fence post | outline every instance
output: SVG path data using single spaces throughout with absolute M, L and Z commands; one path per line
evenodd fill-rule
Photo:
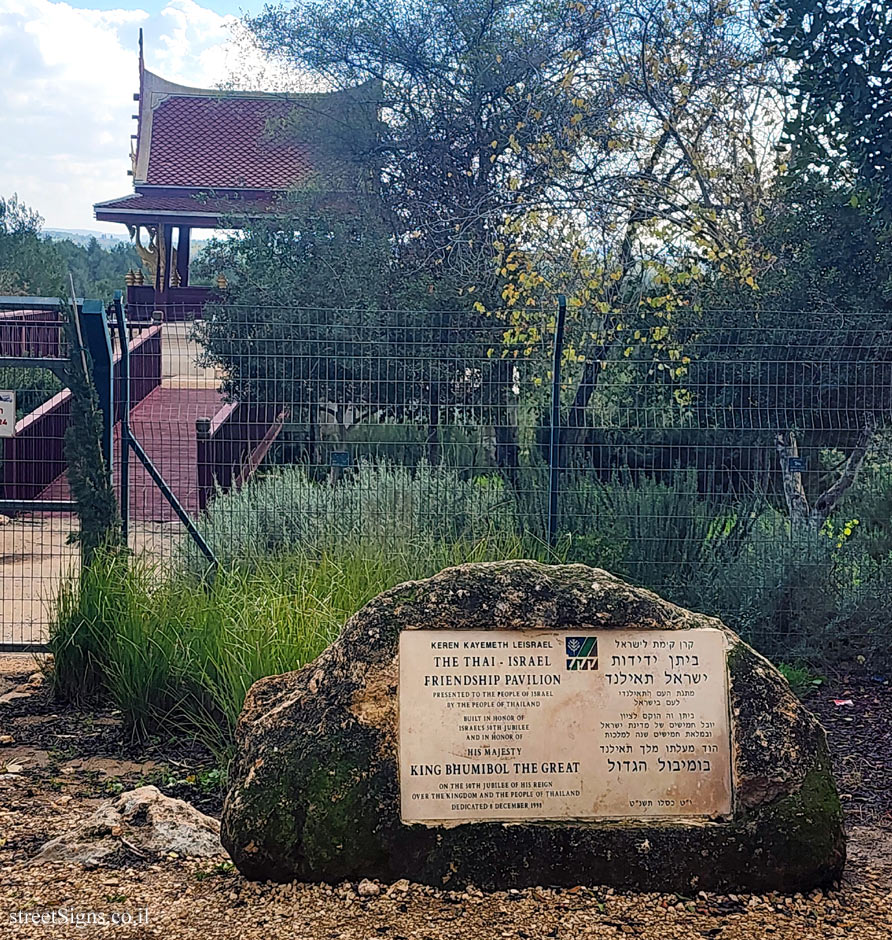
M 562 293 L 558 297 L 558 311 L 555 332 L 553 352 L 553 369 L 550 435 L 548 454 L 549 471 L 548 539 L 549 545 L 554 546 L 556 542 L 559 517 L 559 499 L 561 432 L 560 394 L 561 390 L 561 367 L 566 311 L 566 297 Z
M 198 507 L 200 511 L 205 510 L 209 501 L 209 497 L 214 485 L 213 479 L 214 469 L 211 452 L 211 442 L 210 437 L 211 419 L 207 417 L 198 417 L 195 422 L 197 443 L 197 470 L 198 492 Z
M 119 453 L 120 457 L 120 508 L 122 523 L 122 535 L 125 547 L 128 543 L 129 521 L 129 460 L 130 454 L 129 441 L 130 404 L 131 400 L 130 379 L 129 337 L 123 308 L 121 291 L 115 291 L 113 304 L 121 349 L 121 428 Z
M 92 380 L 97 393 L 99 407 L 102 413 L 103 429 L 100 445 L 108 478 L 112 479 L 113 459 L 114 400 L 113 381 L 113 360 L 111 339 L 104 305 L 101 301 L 84 299 L 80 312 L 76 311 L 75 315 L 80 315 L 81 320 L 83 341 L 92 360 Z

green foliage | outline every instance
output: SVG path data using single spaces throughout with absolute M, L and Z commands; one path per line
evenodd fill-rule
M 467 561 L 485 561 L 534 553 L 537 545 L 506 537 L 470 542 L 392 541 L 386 548 L 366 539 L 345 540 L 314 555 L 299 551 L 274 559 L 258 559 L 252 570 L 222 566 L 212 584 L 199 584 L 189 573 L 166 576 L 145 560 L 135 559 L 125 568 L 122 556 L 99 555 L 80 578 L 69 583 L 57 601 L 50 641 L 55 689 L 62 698 L 75 701 L 98 695 L 112 700 L 129 728 L 140 735 L 158 729 L 198 736 L 222 752 L 229 748 L 235 723 L 250 685 L 261 677 L 294 669 L 315 658 L 332 640 L 348 617 L 379 592 L 405 580 L 428 576 L 449 565 Z
M 52 246 L 60 257 L 66 273 L 71 273 L 79 296 L 103 299 L 111 297 L 115 290 L 125 290 L 125 276 L 130 269 L 140 270 L 141 263 L 133 245 L 127 242 L 119 242 L 108 248 L 92 237 L 85 247 L 65 239 L 52 241 Z
M 206 317 L 195 325 L 195 336 L 204 348 L 204 362 L 221 368 L 229 397 L 284 405 L 293 423 L 305 428 L 312 460 L 319 443 L 320 409 L 375 415 L 381 420 L 415 422 L 418 427 L 438 426 L 447 411 L 453 419 L 465 408 L 500 402 L 506 396 L 506 383 L 490 380 L 499 363 L 487 360 L 486 351 L 500 341 L 501 333 L 482 323 L 469 298 L 461 305 L 451 280 L 408 268 L 385 230 L 381 208 L 374 199 L 359 199 L 350 211 L 309 196 L 297 196 L 283 208 L 283 217 L 250 227 L 235 237 L 211 242 L 203 255 L 205 270 L 225 272 L 230 284 L 224 301 L 211 306 Z M 466 371 L 472 361 L 482 374 L 474 383 L 468 381 Z
M 766 20 L 771 22 L 780 51 L 794 62 L 795 111 L 788 127 L 800 167 L 819 162 L 835 173 L 850 168 L 863 186 L 876 194 L 878 207 L 888 220 L 892 217 L 892 74 L 892 9 L 886 0 L 824 0 L 770 0 L 764 11 Z
M 666 483 L 646 478 L 636 481 L 627 472 L 614 474 L 606 483 L 598 482 L 591 473 L 568 474 L 561 501 L 562 529 L 570 534 L 567 549 L 570 558 L 607 569 L 633 582 L 647 586 L 682 605 L 701 609 L 704 572 L 710 576 L 733 561 L 747 548 L 756 521 L 763 515 L 764 505 L 758 496 L 735 503 L 713 501 L 698 495 L 696 471 L 678 471 L 668 475 Z
M 872 203 L 859 199 L 852 186 L 818 171 L 788 170 L 769 190 L 762 222 L 755 233 L 760 249 L 773 260 L 759 278 L 758 292 L 743 289 L 728 276 L 709 280 L 700 297 L 703 308 L 768 311 L 777 310 L 808 314 L 842 311 L 849 313 L 876 313 L 892 311 L 892 221 L 878 216 Z
M 46 369 L 34 368 L 25 369 L 0 367 L 0 388 L 16 390 L 17 420 L 19 420 L 61 391 L 63 386 L 55 374 Z
M 77 703 L 94 701 L 115 684 L 111 669 L 114 659 L 113 650 L 121 637 L 128 636 L 127 624 L 138 618 L 138 600 L 140 593 L 139 571 L 128 566 L 124 556 L 105 556 L 101 554 L 77 579 L 63 584 L 55 600 L 54 613 L 55 626 L 50 635 L 49 648 L 57 665 L 52 674 L 54 690 L 61 699 Z M 116 627 L 110 629 L 113 618 Z
M 685 347 L 691 360 L 689 376 L 691 424 L 693 428 L 714 428 L 727 431 L 726 438 L 736 437 L 739 446 L 752 441 L 753 431 L 771 448 L 776 433 L 794 428 L 814 447 L 847 447 L 861 432 L 869 419 L 881 427 L 892 412 L 892 387 L 874 377 L 892 366 L 892 311 L 820 311 L 752 309 L 738 312 L 731 318 L 721 311 L 692 314 L 685 322 L 690 325 L 690 337 Z
M 519 534 L 514 494 L 499 476 L 466 478 L 458 469 L 431 466 L 422 460 L 415 469 L 387 462 L 361 462 L 335 485 L 313 481 L 301 467 L 272 471 L 240 491 L 219 494 L 197 525 L 219 560 L 226 566 L 253 566 L 263 559 L 300 551 L 313 555 L 351 542 L 358 531 L 383 551 L 395 549 L 407 541 L 417 546 L 477 540 L 493 532 Z M 206 563 L 192 542 L 181 542 L 182 565 L 198 577 Z
M 195 879 L 200 882 L 215 876 L 227 876 L 235 872 L 235 865 L 230 861 L 222 861 L 213 865 L 209 868 L 199 868 L 195 869 L 194 874 Z
M 809 664 L 789 664 L 781 662 L 776 664 L 778 669 L 787 680 L 793 691 L 798 697 L 803 698 L 820 687 L 825 680 L 823 676 L 813 671 Z
M 56 297 L 63 293 L 64 270 L 62 260 L 52 244 L 41 236 L 42 219 L 38 214 L 26 206 L 14 194 L 8 198 L 0 197 L 0 294 L 25 294 Z
M 68 276 L 72 275 L 78 296 L 98 298 L 109 296 L 115 289 L 123 289 L 126 272 L 131 268 L 139 269 L 141 263 L 132 245 L 120 243 L 107 250 L 94 238 L 84 247 L 67 240 L 53 241 L 42 234 L 43 220 L 39 214 L 25 205 L 14 194 L 8 198 L 0 197 L 0 294 L 67 297 L 69 293 Z
M 868 423 L 882 429 L 892 411 L 892 387 L 876 377 L 892 367 L 892 227 L 861 206 L 852 204 L 852 190 L 813 174 L 786 175 L 772 189 L 764 221 L 757 233 L 761 250 L 775 260 L 759 280 L 758 293 L 728 277 L 710 277 L 700 292 L 697 306 L 677 314 L 675 327 L 688 362 L 684 375 L 673 382 L 661 381 L 647 362 L 636 362 L 637 383 L 648 390 L 630 397 L 637 406 L 643 395 L 659 415 L 667 416 L 674 445 L 686 438 L 693 445 L 678 451 L 684 459 L 712 460 L 726 480 L 760 479 L 763 489 L 780 489 L 780 472 L 774 448 L 775 434 L 794 429 L 809 467 L 806 489 L 813 492 L 833 478 L 822 458 L 824 448 L 839 449 L 835 463 L 840 465 Z M 672 415 L 672 400 L 680 397 L 685 406 Z
M 761 252 L 773 260 L 760 276 L 756 292 L 733 277 L 714 270 L 697 291 L 697 304 L 674 313 L 674 329 L 684 360 L 680 375 L 644 356 L 633 357 L 598 402 L 608 401 L 617 414 L 616 424 L 623 429 L 637 428 L 643 418 L 653 430 L 640 434 L 632 429 L 612 437 L 612 444 L 635 449 L 641 436 L 657 451 L 675 453 L 680 464 L 712 469 L 716 487 L 737 492 L 756 481 L 761 489 L 780 494 L 782 481 L 774 436 L 793 431 L 808 466 L 805 491 L 817 495 L 833 482 L 833 474 L 821 455 L 827 448 L 839 451 L 835 465 L 840 468 L 867 426 L 883 428 L 892 412 L 892 388 L 875 377 L 892 367 L 892 227 L 865 206 L 853 203 L 851 187 L 828 181 L 818 173 L 785 175 L 770 189 L 762 223 L 754 234 Z
M 882 451 L 868 458 L 850 494 L 847 505 L 857 510 L 857 516 L 847 512 L 851 519 L 843 521 L 851 522 L 857 519 L 857 538 L 864 551 L 877 562 L 892 555 L 892 464 L 889 459 L 889 454 Z
M 320 465 L 328 466 L 328 451 L 347 448 L 356 461 L 388 462 L 413 469 L 429 460 L 432 443 L 425 429 L 416 424 L 405 422 L 383 421 L 375 424 L 361 423 L 344 431 L 342 442 L 328 444 L 320 448 Z M 438 457 L 438 464 L 468 473 L 468 468 L 474 468 L 475 473 L 485 473 L 488 468 L 497 468 L 493 456 L 481 440 L 480 428 L 469 421 L 466 425 L 458 423 L 439 426 L 433 443 Z
M 603 566 L 690 608 L 717 615 L 761 651 L 802 668 L 866 657 L 879 665 L 887 655 L 886 638 L 892 626 L 888 598 L 892 553 L 876 559 L 860 525 L 843 541 L 816 532 L 810 545 L 791 538 L 787 517 L 755 499 L 728 506 L 695 495 L 688 473 L 669 484 L 618 476 L 603 484 L 579 478 L 566 493 L 566 535 L 554 551 L 523 532 L 522 518 L 531 511 L 498 475 L 464 480 L 456 471 L 421 464 L 415 469 L 366 462 L 335 485 L 311 481 L 298 469 L 251 481 L 242 492 L 218 496 L 202 525 L 222 563 L 212 584 L 200 580 L 205 567 L 185 541 L 173 571 L 157 569 L 150 561 L 99 552 L 80 578 L 68 584 L 58 599 L 50 641 L 58 694 L 72 700 L 98 695 L 112 699 L 134 732 L 177 731 L 199 736 L 225 752 L 248 688 L 261 677 L 294 669 L 314 658 L 334 638 L 347 618 L 381 590 L 459 563 L 522 557 Z M 835 529 L 844 530 L 847 514 L 833 520 Z
M 79 520 L 79 531 L 76 537 L 80 544 L 83 565 L 88 568 L 96 551 L 102 549 L 111 550 L 120 546 L 122 538 L 121 521 L 115 491 L 101 449 L 101 441 L 103 424 L 96 391 L 88 372 L 88 354 L 82 347 L 76 326 L 74 312 L 69 310 L 67 323 L 69 354 L 66 385 L 72 392 L 70 415 L 65 432 L 65 455 L 67 463 L 67 479 L 72 496 L 76 503 Z

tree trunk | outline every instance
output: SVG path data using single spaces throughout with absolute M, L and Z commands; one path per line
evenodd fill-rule
M 583 442 L 586 429 L 586 412 L 601 375 L 606 358 L 612 345 L 612 341 L 605 339 L 587 357 L 584 369 L 561 433 L 561 448 L 577 446 Z M 562 458 L 560 465 L 565 467 L 566 463 Z M 605 324 L 605 333 L 608 328 Z
M 318 445 L 319 447 L 319 407 L 315 390 L 310 392 L 311 399 L 308 404 L 307 427 L 307 437 L 306 448 L 308 463 L 311 470 L 315 467 L 318 462 L 319 456 Z
M 496 386 L 497 403 L 494 408 L 495 414 L 494 426 L 496 457 L 497 465 L 515 489 L 519 482 L 519 446 L 515 404 L 512 400 L 513 364 L 510 360 L 501 360 L 496 368 Z
M 441 458 L 439 437 L 440 409 L 438 402 L 439 394 L 438 388 L 433 387 L 431 396 L 432 400 L 428 407 L 428 422 L 426 436 L 427 460 L 431 466 L 439 465 Z
M 794 532 L 799 530 L 809 522 L 810 514 L 809 504 L 803 484 L 801 472 L 790 468 L 791 461 L 799 458 L 798 442 L 795 435 L 792 431 L 780 432 L 776 437 L 776 447 L 780 461 L 785 501 L 787 506 L 792 528 Z
M 820 529 L 854 483 L 871 445 L 876 426 L 873 417 L 869 416 L 866 420 L 854 448 L 847 459 L 837 480 L 815 499 L 814 503 L 810 505 L 803 485 L 801 472 L 790 468 L 790 460 L 799 456 L 797 439 L 793 431 L 780 432 L 776 438 L 776 447 L 780 459 L 785 499 L 794 533 L 806 529 L 814 533 Z

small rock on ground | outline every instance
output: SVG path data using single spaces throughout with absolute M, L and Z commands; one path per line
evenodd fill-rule
M 183 801 L 166 796 L 153 786 L 145 786 L 121 794 L 116 800 L 103 804 L 88 818 L 68 832 L 46 843 L 34 859 L 33 864 L 58 863 L 79 864 L 89 868 L 135 859 L 155 859 L 166 856 L 208 858 L 225 858 L 219 839 L 219 823 Z

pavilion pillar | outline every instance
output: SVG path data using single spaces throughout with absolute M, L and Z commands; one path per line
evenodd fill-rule
M 189 282 L 190 250 L 190 236 L 191 228 L 181 225 L 178 229 L 177 258 L 176 269 L 179 278 L 179 285 L 183 287 L 188 286 Z
M 158 260 L 155 289 L 155 304 L 162 305 L 168 303 L 169 290 L 171 278 L 172 234 L 173 226 L 158 224 Z

